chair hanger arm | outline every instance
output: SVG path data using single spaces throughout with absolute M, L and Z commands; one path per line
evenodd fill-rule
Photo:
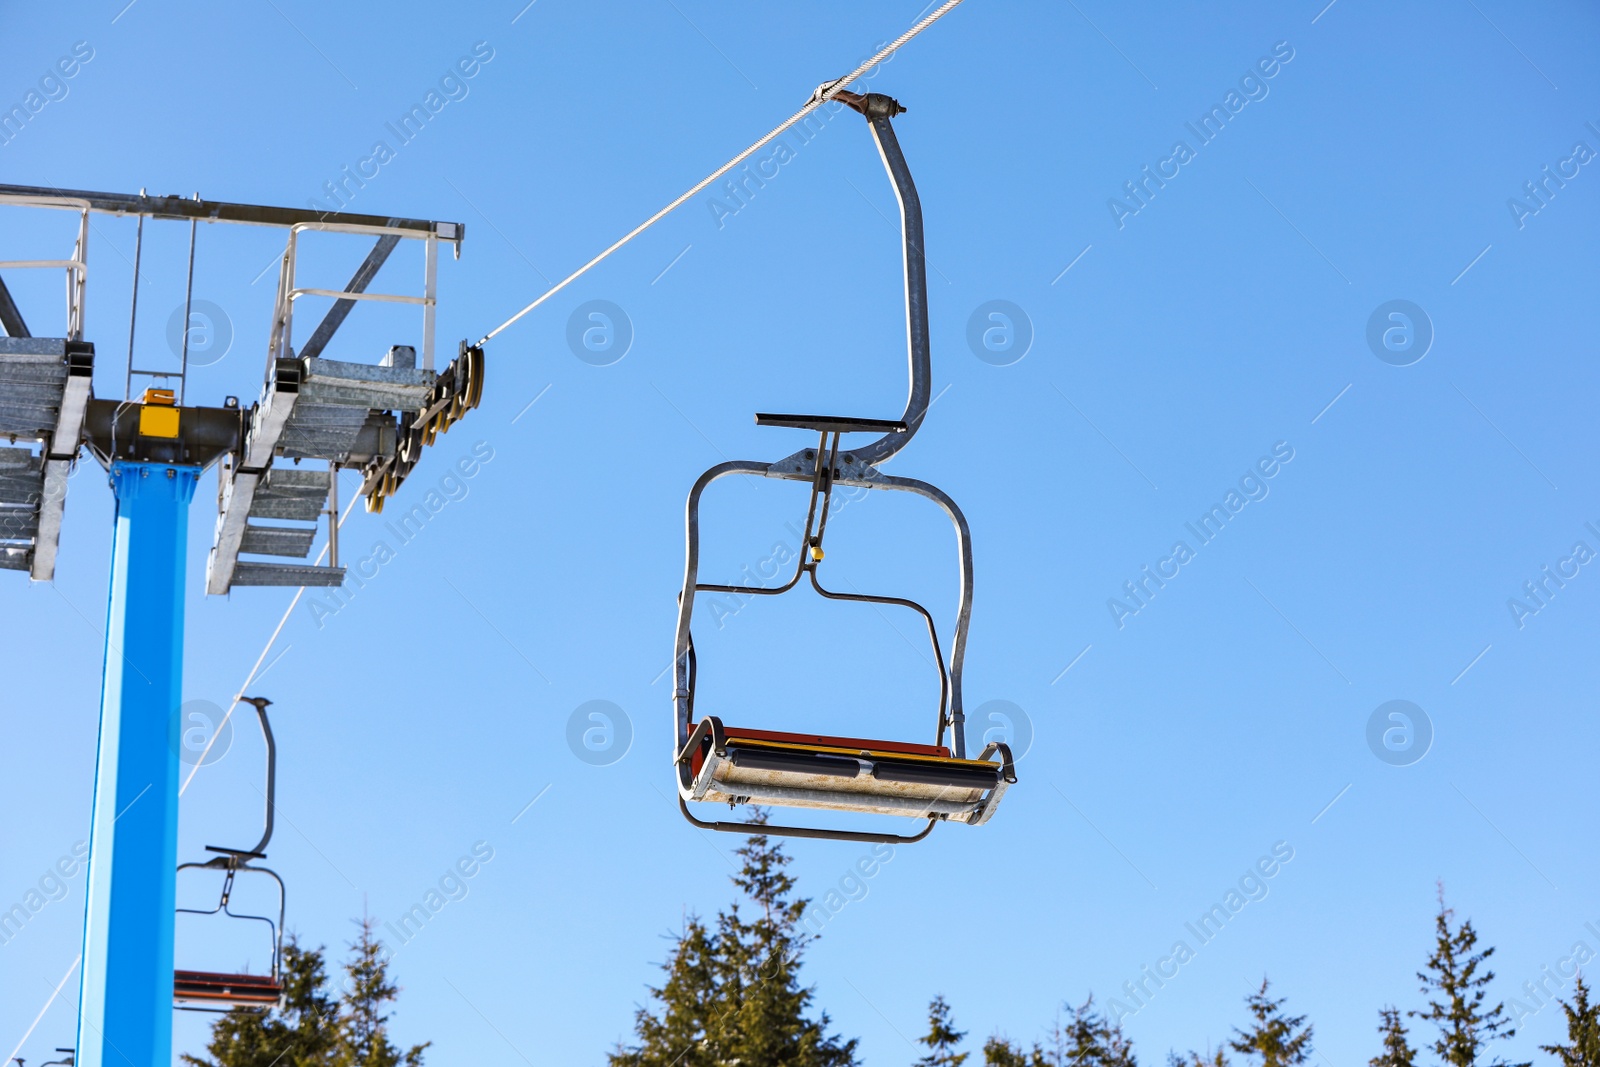
M 893 116 L 906 110 L 890 97 L 874 93 L 861 95 L 845 92 L 836 97 L 867 117 L 879 153 L 894 186 L 900 209 L 904 256 L 905 297 L 910 381 L 907 403 L 901 420 L 906 426 L 905 432 L 891 432 L 863 447 L 850 450 L 864 462 L 875 466 L 887 460 L 908 444 L 926 415 L 931 397 L 931 365 L 929 319 L 923 219 L 920 201 L 910 170 L 891 124 Z
M 264 698 L 240 697 L 241 702 L 250 703 L 256 710 L 264 739 L 266 751 L 266 782 L 264 827 L 262 836 L 257 844 L 247 852 L 256 856 L 264 856 L 266 847 L 270 841 L 274 827 L 276 759 L 275 739 L 267 716 L 266 707 L 272 702 Z

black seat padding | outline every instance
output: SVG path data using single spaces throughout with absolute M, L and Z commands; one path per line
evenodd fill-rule
M 882 781 L 976 789 L 987 789 L 997 785 L 1000 767 L 997 763 L 992 769 L 913 762 L 877 761 L 874 766 L 873 777 Z
M 743 769 L 760 770 L 790 773 L 817 774 L 851 778 L 858 777 L 861 764 L 851 759 L 797 752 L 738 748 L 729 746 L 729 758 L 735 767 Z

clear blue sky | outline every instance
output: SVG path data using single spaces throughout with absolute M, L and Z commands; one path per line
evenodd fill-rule
M 1294 857 L 1125 1024 L 1147 1062 L 1225 1040 L 1263 972 L 1316 1025 L 1319 1064 L 1358 1067 L 1375 1053 L 1377 1008 L 1420 1006 L 1413 976 L 1428 952 L 1436 878 L 1492 944 L 1505 998 L 1600 927 L 1593 825 L 1600 578 L 1572 549 L 1600 550 L 1600 484 L 1592 454 L 1600 173 L 1574 145 L 1600 152 L 1597 17 L 1584 3 L 1233 4 L 1225 14 L 1088 0 L 1054 4 L 970 0 L 881 69 L 871 83 L 911 108 L 897 123 L 926 211 L 937 406 L 892 471 L 933 479 L 965 507 L 976 538 L 977 596 L 967 674 L 968 707 L 1003 699 L 1025 710 L 1034 735 L 1016 787 L 990 827 L 948 826 L 894 856 L 826 926 L 805 971 L 835 1023 L 877 1065 L 911 1061 L 928 999 L 942 991 L 973 1036 L 1037 1037 L 1063 1001 L 1139 979 L 1277 841 Z M 898 415 L 905 363 L 894 198 L 860 119 L 840 116 L 729 216 L 700 197 L 494 342 L 484 405 L 444 439 L 400 497 L 407 508 L 480 441 L 493 460 L 336 616 L 294 612 L 259 691 L 277 701 L 282 816 L 270 859 L 290 883 L 290 924 L 307 942 L 341 945 L 361 911 L 393 922 L 480 841 L 494 856 L 396 957 L 401 1041 L 431 1039 L 430 1063 L 595 1064 L 629 1026 L 685 912 L 711 913 L 729 899 L 730 839 L 697 834 L 669 801 L 670 653 L 686 491 L 699 471 L 725 457 L 778 458 L 802 442 L 750 424 L 756 409 Z M 93 54 L 0 152 L 3 181 L 299 205 L 391 143 L 351 209 L 465 222 L 462 260 L 441 263 L 440 347 L 481 334 L 753 139 L 918 16 L 919 5 L 716 5 L 699 0 L 388 5 L 381 14 L 295 0 L 113 3 L 2 6 L 0 104 L 19 102 L 81 40 Z M 0 906 L 17 901 L 88 831 L 111 499 L 88 462 L 75 478 L 55 586 L 0 581 L 11 640 L 0 764 Z M 933 676 L 908 621 L 798 600 L 702 624 L 702 707 L 731 721 L 921 739 L 931 731 Z M 911 500 L 871 500 L 841 513 L 827 562 L 839 583 L 921 597 L 946 620 L 955 601 L 953 546 L 937 514 Z M 232 324 L 232 349 L 194 375 L 191 403 L 259 390 L 278 234 L 202 228 L 195 290 Z M 201 595 L 214 500 L 208 476 L 192 510 L 186 696 L 223 704 L 237 690 L 289 600 L 282 589 Z M 82 874 L 0 949 L 0 1054 L 20 1040 L 79 950 Z M 707 578 L 731 579 L 768 556 L 805 503 L 797 486 L 724 484 L 707 500 Z M 242 719 L 231 748 L 184 796 L 181 851 L 254 839 L 260 747 Z M 133 224 L 96 220 L 87 336 L 99 346 L 101 395 L 120 391 Z M 164 325 L 182 295 L 183 227 L 148 227 L 139 358 L 167 359 Z M 567 346 L 568 316 L 591 299 L 625 308 L 635 336 L 619 363 L 591 366 Z M 1390 766 L 1368 748 L 1368 718 L 1391 699 L 1423 708 L 1435 736 L 1420 763 Z M 633 747 L 609 766 L 581 762 L 565 741 L 569 715 L 592 699 L 625 709 Z M 1023 308 L 1034 336 L 1024 359 L 997 367 L 969 349 L 968 318 L 992 299 Z M 1376 350 L 1368 318 L 1396 299 L 1421 307 L 1434 335 L 1425 356 Z M 481 41 L 491 53 L 408 145 L 386 130 Z M 818 897 L 850 871 L 863 846 L 793 844 L 801 890 Z M 370 360 L 415 334 L 414 318 L 356 314 L 342 337 L 344 357 Z M 1208 544 L 1186 530 L 1276 449 L 1292 452 Z M 3 258 L 63 253 L 67 223 L 8 211 Z M 32 1064 L 72 1040 L 75 979 L 22 1048 Z M 1148 566 L 1177 571 L 1121 628 L 1109 603 Z M 185 934 L 179 952 L 223 967 L 250 962 L 251 942 Z M 1520 621 L 1507 604 L 1548 567 L 1577 575 Z M 1536 1014 L 1503 1053 L 1527 1059 L 1560 1028 L 1554 1007 Z M 59 313 L 55 281 L 16 287 L 40 334 Z M 344 531 L 347 554 L 388 538 L 379 519 L 357 512 Z M 1236 111 L 1208 144 L 1188 128 L 1233 93 Z M 328 246 L 326 280 L 341 283 L 365 249 Z M 1123 193 L 1147 165 L 1167 183 L 1141 204 Z M 381 277 L 396 289 L 421 277 L 412 248 Z M 201 1046 L 204 1020 L 183 1016 L 178 1047 Z

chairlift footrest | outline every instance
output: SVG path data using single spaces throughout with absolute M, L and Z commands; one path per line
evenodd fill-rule
M 909 426 L 903 421 L 815 415 L 758 413 L 754 417 L 757 426 L 805 429 L 826 433 L 874 432 L 879 433 L 906 433 Z

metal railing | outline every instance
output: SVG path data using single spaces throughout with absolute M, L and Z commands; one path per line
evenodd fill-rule
M 67 327 L 66 340 L 82 341 L 86 289 L 87 264 L 86 260 L 90 210 L 92 206 L 88 200 L 72 197 L 43 197 L 8 195 L 0 195 L 0 205 L 34 206 L 78 211 L 80 215 L 78 230 L 71 259 L 29 260 L 12 260 L 0 261 L 0 270 L 13 269 L 64 269 L 66 274 Z
M 434 367 L 438 237 L 432 232 L 418 232 L 389 227 L 347 223 L 303 222 L 292 226 L 281 265 L 268 351 L 269 378 L 274 359 L 293 357 L 292 338 L 294 302 L 304 296 L 328 297 L 340 301 L 370 300 L 380 302 L 420 305 L 423 309 L 422 370 L 432 371 Z M 423 295 L 417 296 L 298 286 L 296 276 L 298 238 L 303 231 L 361 234 L 383 237 L 419 239 L 424 242 L 424 272 Z

